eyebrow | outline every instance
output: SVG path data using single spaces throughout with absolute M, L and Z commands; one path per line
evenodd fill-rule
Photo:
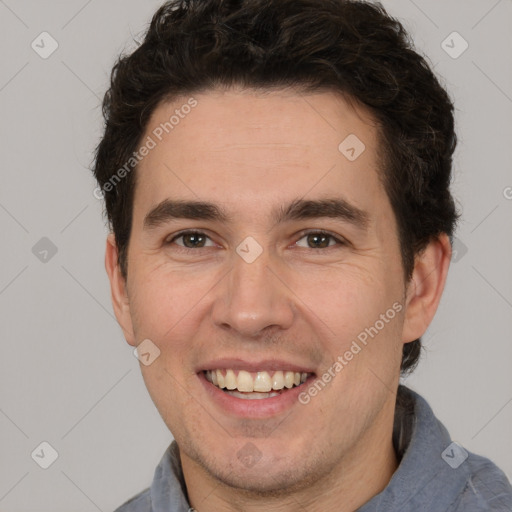
M 320 218 L 324 217 L 343 220 L 362 230 L 366 230 L 368 228 L 370 217 L 369 213 L 353 205 L 346 200 L 341 198 L 326 198 L 328 199 L 309 200 L 298 199 L 286 206 L 282 206 L 275 212 L 276 224 L 291 220 L 298 220 Z
M 368 228 L 370 218 L 369 213 L 341 198 L 327 198 L 329 199 L 309 200 L 297 199 L 286 205 L 273 209 L 272 216 L 277 224 L 293 220 L 300 220 L 326 217 L 343 220 L 353 225 L 360 230 L 364 230 Z M 227 223 L 233 219 L 223 208 L 213 203 L 200 201 L 188 201 L 165 199 L 149 211 L 144 219 L 143 226 L 145 230 L 151 230 L 175 219 L 208 220 Z

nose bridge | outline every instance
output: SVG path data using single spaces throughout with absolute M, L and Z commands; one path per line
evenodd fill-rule
M 289 327 L 293 320 L 293 309 L 290 296 L 286 288 L 276 276 L 274 268 L 277 263 L 272 261 L 267 251 L 263 251 L 255 258 L 244 258 L 244 253 L 240 253 L 240 248 L 247 248 L 242 243 L 232 257 L 232 269 L 227 278 L 216 302 L 213 313 L 214 321 L 219 326 L 228 327 L 246 336 L 256 336 L 264 329 L 270 326 L 275 326 L 285 329 Z

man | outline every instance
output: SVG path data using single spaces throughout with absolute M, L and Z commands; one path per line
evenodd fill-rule
M 112 230 L 107 240 L 106 261 L 115 313 L 128 343 L 136 348 L 147 389 L 175 440 L 163 457 L 150 487 L 117 510 L 125 512 L 277 510 L 338 511 L 512 511 L 512 489 L 504 474 L 487 459 L 469 453 L 454 442 L 422 397 L 399 385 L 399 375 L 413 369 L 420 355 L 420 340 L 434 316 L 443 291 L 451 255 L 451 240 L 458 216 L 449 187 L 455 140 L 452 103 L 423 59 L 411 49 L 402 26 L 373 4 L 342 0 L 193 0 L 167 2 L 155 15 L 141 47 L 116 63 L 104 105 L 106 130 L 97 150 L 95 170 Z

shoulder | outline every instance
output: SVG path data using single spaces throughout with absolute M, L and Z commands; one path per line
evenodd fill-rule
M 465 487 L 453 509 L 454 512 L 508 512 L 512 511 L 512 487 L 504 472 L 488 459 L 471 453 L 468 459 L 468 474 Z
M 414 508 L 421 510 L 456 512 L 512 512 L 512 487 L 504 472 L 489 459 L 465 450 L 459 443 L 453 442 L 448 431 L 435 415 L 426 400 L 408 388 L 402 388 L 401 393 L 408 401 L 408 407 L 402 409 L 414 419 L 412 427 L 404 428 L 406 423 L 403 419 L 398 423 L 399 433 L 406 438 L 407 446 L 400 465 L 389 486 L 387 500 L 391 507 L 398 501 L 399 505 L 407 503 L 410 511 Z M 410 435 L 403 435 L 404 430 L 409 430 Z M 414 415 L 410 412 L 414 408 Z M 414 407 L 409 406 L 414 402 Z
M 118 508 L 113 512 L 151 512 L 152 509 L 151 504 L 150 489 L 148 488 L 133 497 Z

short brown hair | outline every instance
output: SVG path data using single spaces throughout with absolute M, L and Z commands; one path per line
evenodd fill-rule
M 402 24 L 389 16 L 382 6 L 355 0 L 173 0 L 167 2 L 156 12 L 142 43 L 132 54 L 120 57 L 113 68 L 110 88 L 105 95 L 103 106 L 105 130 L 96 152 L 94 174 L 103 192 L 109 224 L 115 235 L 119 253 L 119 263 L 122 274 L 127 275 L 127 253 L 131 229 L 135 179 L 135 173 L 129 173 L 113 187 L 105 187 L 116 171 L 125 165 L 140 143 L 150 117 L 158 105 L 175 97 L 218 87 L 278 88 L 295 87 L 306 92 L 329 90 L 347 94 L 368 108 L 379 124 L 384 160 L 382 179 L 397 221 L 404 274 L 407 283 L 413 273 L 415 256 L 434 238 L 445 232 L 452 238 L 458 216 L 450 190 L 452 157 L 456 144 L 452 102 L 424 59 L 415 51 Z M 413 369 L 419 360 L 421 343 L 420 339 L 404 345 L 401 370 L 405 372 Z

